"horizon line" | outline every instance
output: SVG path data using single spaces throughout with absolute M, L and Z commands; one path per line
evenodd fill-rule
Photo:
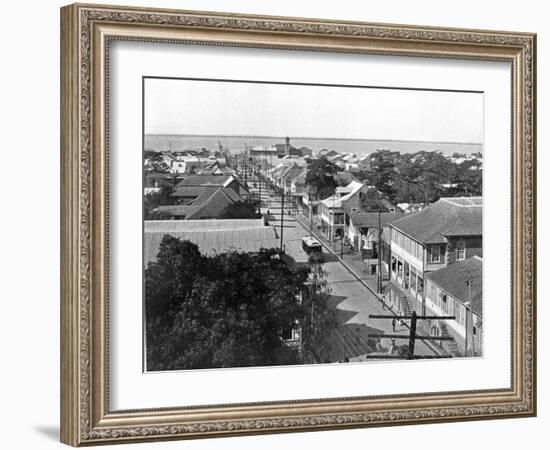
M 202 134 L 170 133 L 144 133 L 144 136 L 163 136 L 204 137 L 214 137 L 255 138 L 283 139 L 287 137 L 291 139 L 330 140 L 355 141 L 376 141 L 399 142 L 429 143 L 438 144 L 451 144 L 474 145 L 483 145 L 483 142 L 444 141 L 417 140 L 411 139 L 394 139 L 372 138 L 346 138 L 324 137 L 297 136 L 267 135 L 255 135 L 237 134 L 233 135 L 227 134 Z

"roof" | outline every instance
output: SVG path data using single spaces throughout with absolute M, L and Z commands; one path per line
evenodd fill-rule
M 334 195 L 322 201 L 323 204 L 329 208 L 341 208 L 343 203 L 348 200 L 360 190 L 364 185 L 357 181 L 353 181 L 348 184 L 345 188 L 349 193 L 339 198 L 336 199 Z
M 186 178 L 177 185 L 176 188 L 187 186 L 226 186 L 231 183 L 233 179 L 232 175 L 191 175 Z
M 482 317 L 482 259 L 477 256 L 465 260 L 456 262 L 442 269 L 428 273 L 426 277 L 454 298 L 464 303 L 470 301 L 470 294 L 467 282 L 471 279 L 471 307 L 474 312 Z
M 350 214 L 350 219 L 356 227 L 367 228 L 378 228 L 378 212 L 357 212 Z M 402 217 L 406 215 L 404 213 L 400 213 L 380 212 L 380 221 L 381 227 L 385 227 L 389 223 Z
M 242 197 L 230 188 L 219 187 L 215 188 L 208 187 L 203 189 L 199 196 L 193 200 L 191 204 L 185 205 L 159 206 L 155 211 L 174 216 L 184 217 L 188 219 L 214 218 L 219 216 L 227 206 L 242 200 Z
M 256 219 L 208 219 L 192 221 L 176 220 L 144 220 L 144 232 L 150 232 L 169 233 L 176 232 L 205 231 L 212 231 L 231 230 L 257 228 L 261 228 L 265 226 L 265 222 L 263 218 Z
M 210 195 L 220 187 L 217 186 L 182 186 L 176 188 L 174 192 L 169 196 L 174 197 L 190 197 L 197 198 L 206 193 Z
M 456 198 L 442 198 L 436 202 L 420 211 L 408 215 L 391 223 L 393 227 L 421 243 L 447 243 L 447 237 L 458 236 L 482 236 L 482 197 L 458 197 Z
M 286 152 L 286 144 L 287 146 L 286 142 L 285 144 L 275 144 L 274 146 L 276 149 L 277 153 L 280 153 L 285 154 Z M 295 150 L 295 147 L 290 144 L 288 144 L 289 152 L 291 150 Z
M 167 222 L 165 221 L 147 221 L 144 236 L 144 265 L 156 259 L 162 239 L 167 234 L 176 238 L 190 241 L 197 245 L 202 253 L 209 255 L 235 250 L 243 252 L 255 252 L 263 248 L 276 248 L 279 244 L 274 228 L 266 226 L 259 227 L 254 224 L 250 227 L 238 225 L 234 228 L 216 228 L 208 229 L 208 221 L 202 220 L 198 221 L 170 221 L 176 224 L 163 231 L 166 225 L 162 224 L 159 231 L 152 231 L 147 222 Z M 177 231 L 182 223 L 192 223 L 199 222 L 202 227 L 188 229 L 183 225 L 181 231 Z M 223 222 L 236 222 L 231 219 Z
M 306 169 L 297 165 L 292 165 L 294 166 L 291 166 L 289 170 L 288 170 L 284 173 L 283 178 L 287 181 L 291 182 L 298 178 L 298 177 L 302 172 L 306 171 Z

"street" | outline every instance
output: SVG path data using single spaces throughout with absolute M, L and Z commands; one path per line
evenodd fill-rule
M 338 325 L 330 337 L 331 345 L 330 362 L 355 361 L 364 361 L 369 353 L 389 353 L 392 344 L 391 339 L 381 338 L 378 347 L 375 340 L 369 340 L 368 333 L 388 333 L 409 336 L 409 330 L 406 326 L 398 323 L 394 332 L 391 319 L 370 319 L 369 314 L 381 314 L 392 315 L 391 311 L 385 308 L 377 296 L 362 283 L 368 277 L 363 273 L 351 272 L 333 253 L 329 246 L 323 242 L 324 267 L 331 291 L 331 306 L 335 308 Z M 281 195 L 270 189 L 266 189 L 262 182 L 261 211 L 266 215 L 269 209 L 269 222 L 280 234 L 282 225 L 284 251 L 297 260 L 305 260 L 307 257 L 301 246 L 302 237 L 310 235 L 310 230 L 296 219 L 296 212 L 291 202 L 285 202 L 284 211 L 281 211 Z M 436 355 L 437 353 L 421 341 L 416 340 L 415 355 Z M 408 339 L 398 339 L 397 345 L 408 345 Z M 253 187 L 250 192 L 258 192 Z

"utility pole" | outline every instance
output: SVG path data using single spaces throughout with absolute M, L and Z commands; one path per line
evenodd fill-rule
M 261 214 L 261 203 L 262 185 L 261 175 L 261 171 L 258 167 L 258 171 L 257 175 L 259 183 L 259 199 L 258 204 L 260 212 Z
M 281 216 L 280 225 L 281 229 L 280 238 L 280 250 L 283 251 L 283 236 L 284 230 L 283 232 L 284 226 L 284 219 L 283 221 L 284 213 L 284 183 L 283 185 L 281 199 Z
M 449 355 L 415 355 L 414 351 L 415 349 L 416 340 L 429 341 L 451 341 L 455 339 L 450 336 L 429 336 L 419 335 L 416 333 L 417 323 L 418 320 L 454 320 L 455 316 L 418 315 L 414 310 L 411 315 L 368 315 L 372 319 L 389 319 L 393 320 L 408 319 L 411 321 L 408 335 L 404 335 L 384 333 L 376 333 L 368 334 L 368 338 L 377 338 L 406 339 L 409 341 L 407 355 L 406 357 L 398 355 L 365 355 L 369 359 L 428 359 L 449 358 L 453 356 Z
M 377 254 L 378 260 L 378 264 L 377 291 L 380 295 L 382 292 L 382 269 L 381 264 L 382 260 L 381 253 L 382 248 L 381 247 L 381 212 L 379 207 L 378 209 L 378 256 Z

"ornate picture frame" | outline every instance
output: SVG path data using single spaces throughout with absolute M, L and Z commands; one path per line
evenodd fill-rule
M 74 4 L 61 8 L 61 441 L 73 446 L 145 441 L 334 429 L 534 416 L 536 409 L 536 35 L 528 33 L 439 28 L 235 14 Z M 512 197 L 512 218 L 511 385 L 507 389 L 342 398 L 209 406 L 113 411 L 109 406 L 108 259 L 109 255 L 108 218 L 109 155 L 107 138 L 109 133 L 108 88 L 109 44 L 117 40 L 169 43 L 197 43 L 216 46 L 457 59 L 476 61 L 503 61 L 511 63 Z

